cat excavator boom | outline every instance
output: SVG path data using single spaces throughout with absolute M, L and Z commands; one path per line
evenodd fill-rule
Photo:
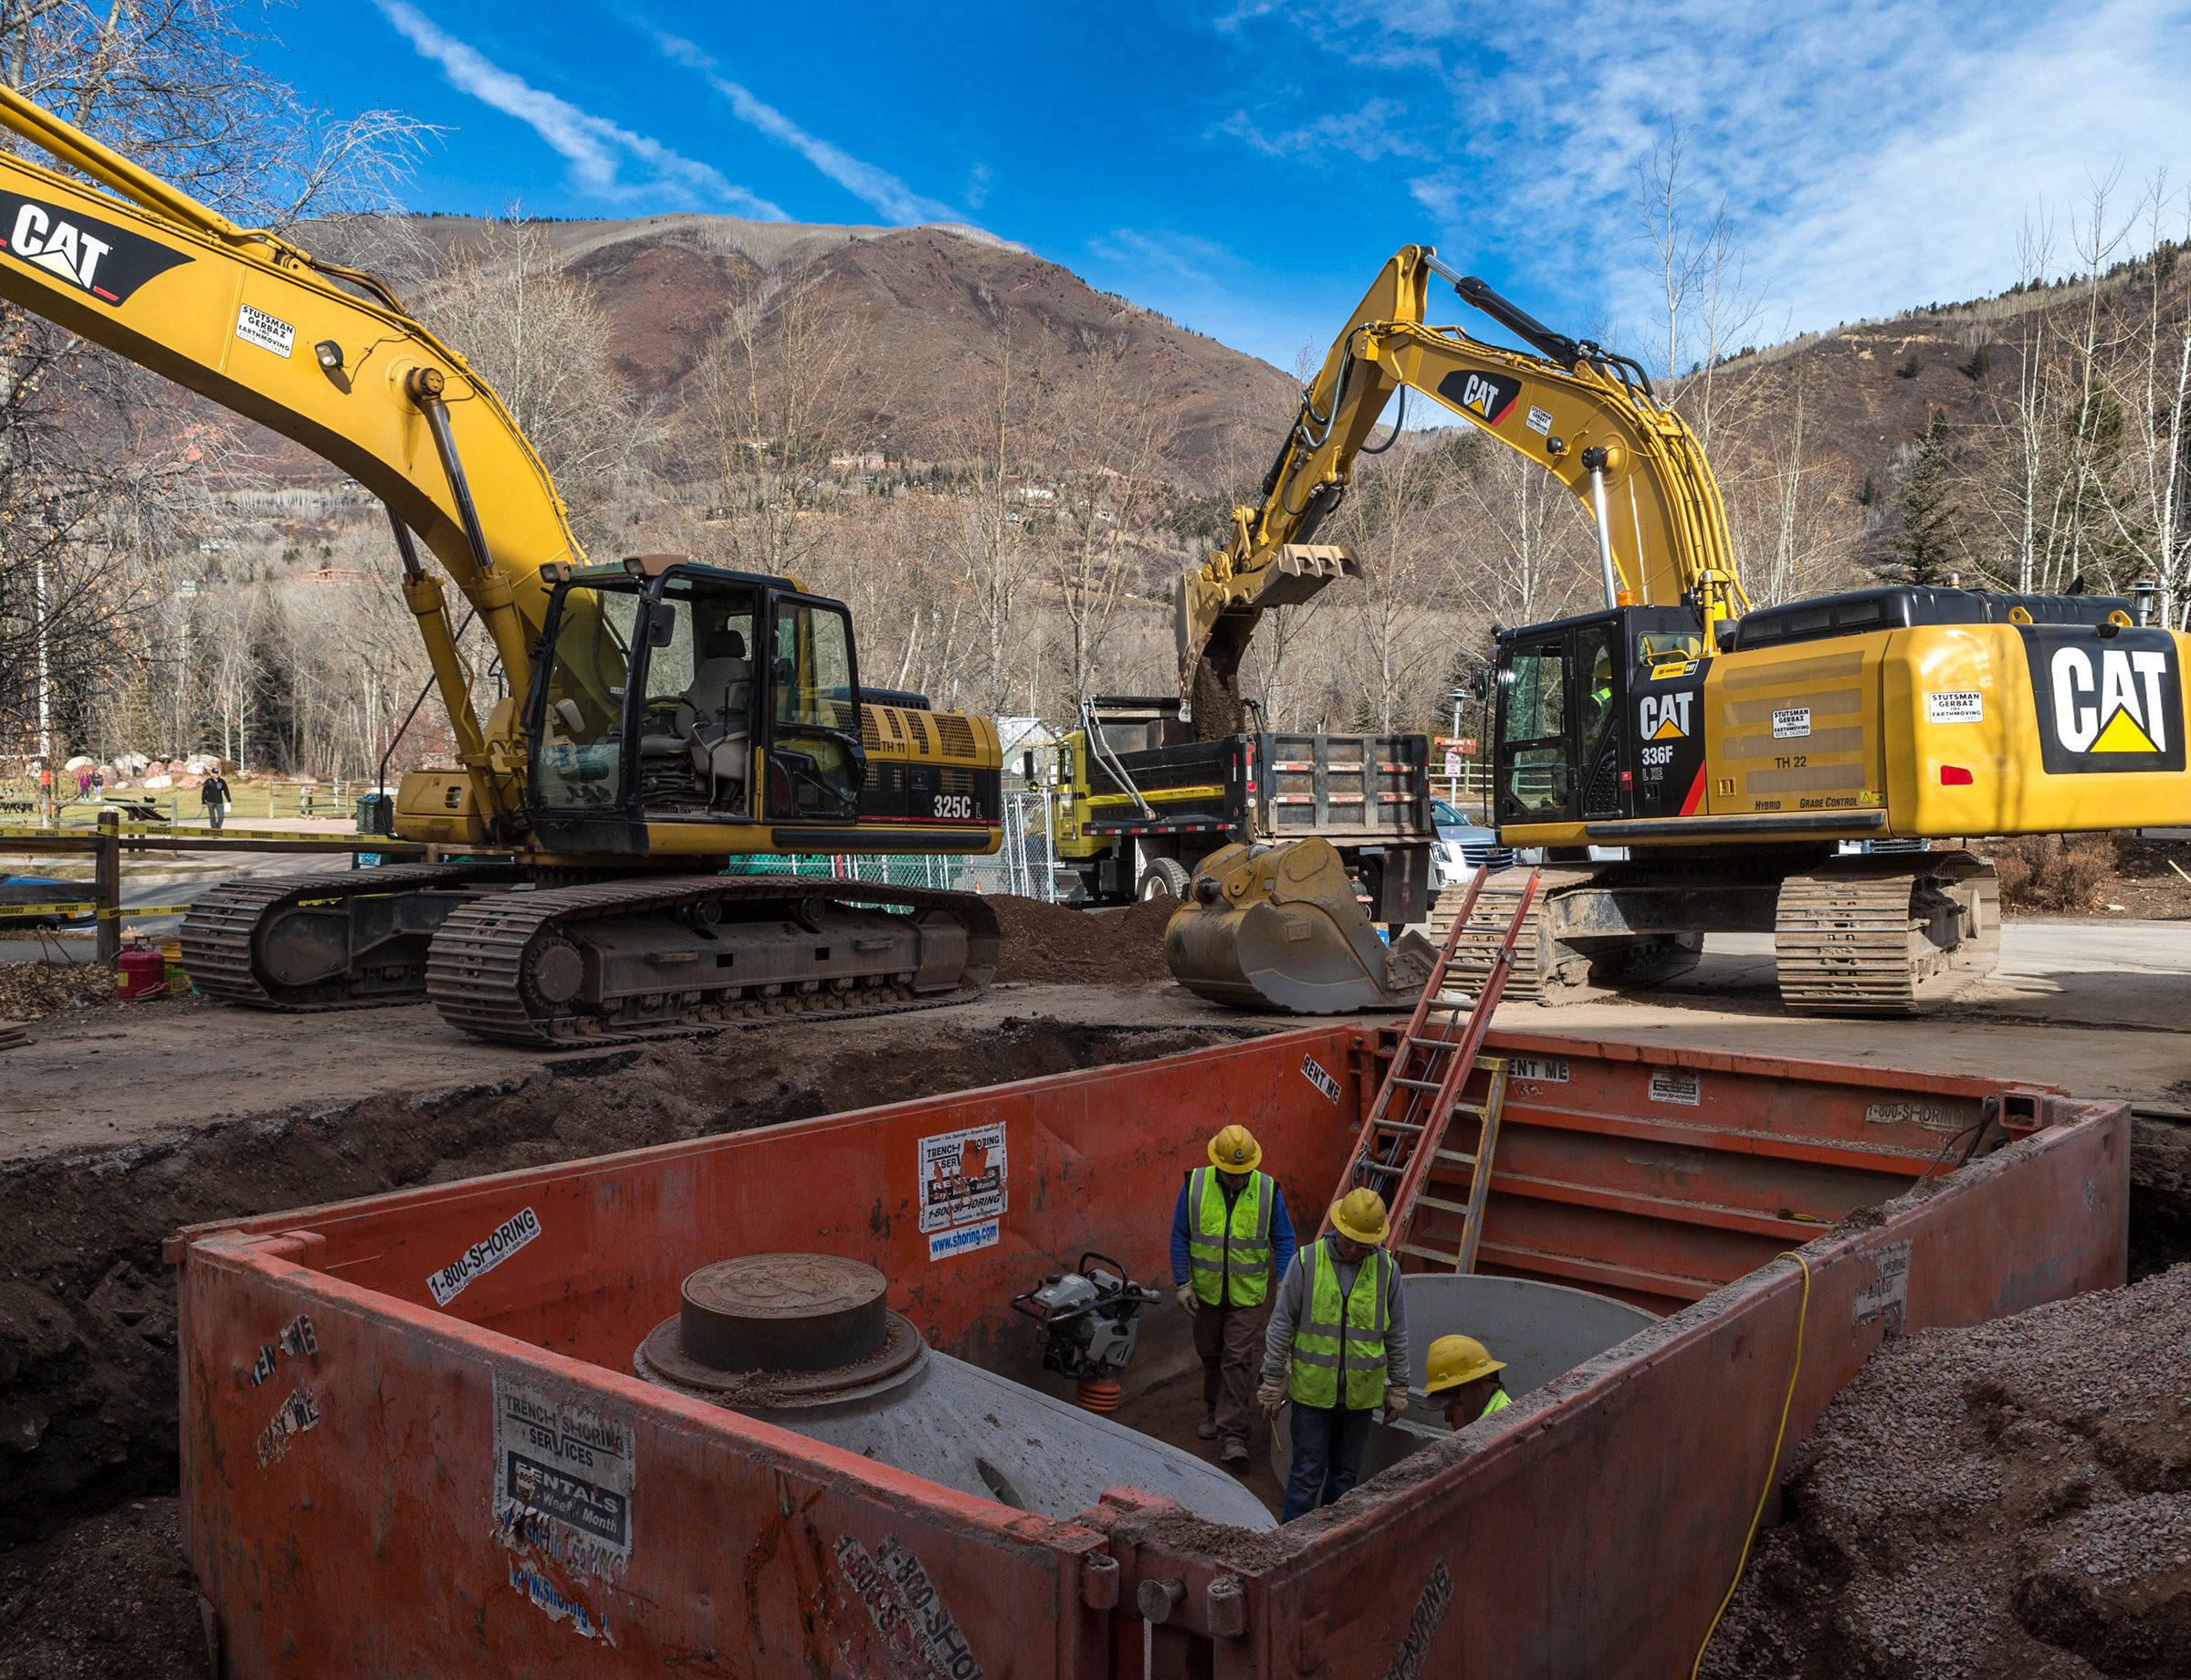
M 1368 442 L 1394 393 L 1422 395 L 1553 474 L 1595 519 L 1606 604 L 1692 604 L 1710 634 L 1747 604 L 1736 574 L 1721 498 L 1699 442 L 1677 413 L 1657 401 L 1646 374 L 1631 359 L 1547 328 L 1478 278 L 1457 274 L 1429 246 L 1406 245 L 1389 260 L 1335 340 L 1263 482 L 1260 504 L 1233 508 L 1229 542 L 1179 582 L 1175 610 L 1181 686 L 1198 739 L 1216 738 L 1240 727 L 1239 664 L 1263 610 L 1300 603 L 1361 567 L 1349 550 L 1312 541 L 1344 498 L 1358 457 L 1374 453 Z M 1428 318 L 1432 279 L 1447 279 L 1462 299 L 1533 347 L 1531 352 L 1504 348 Z
M 970 854 L 998 846 L 1001 753 L 990 721 L 929 710 L 924 697 L 861 689 L 849 614 L 793 580 L 731 572 L 669 554 L 589 563 L 545 467 L 495 392 L 372 276 L 317 258 L 290 238 L 236 225 L 10 89 L 0 86 L 0 124 L 62 167 L 0 152 L 0 297 L 295 440 L 350 473 L 386 505 L 414 615 L 456 740 L 457 766 L 405 775 L 383 833 L 508 854 L 509 861 L 237 880 L 201 894 L 183 929 L 185 963 L 201 991 L 261 1008 L 323 1009 L 429 995 L 451 1022 L 480 1036 L 528 1043 L 639 1035 L 729 1016 L 909 1007 L 978 993 L 995 963 L 998 922 L 973 895 L 728 877 L 731 859 L 783 852 Z M 483 625 L 508 692 L 490 693 L 467 667 L 442 582 L 416 552 L 415 532 Z
M 1527 902 L 1506 997 L 1550 1003 L 1688 967 L 1710 931 L 1772 932 L 1782 1002 L 1796 1011 L 1903 1014 L 1944 1004 L 1994 967 L 1999 932 L 1992 865 L 1954 842 L 1966 836 L 2182 823 L 2191 816 L 2184 635 L 2146 621 L 2151 595 L 2030 595 L 1892 584 L 1752 609 L 1738 578 L 1719 494 L 1699 442 L 1630 359 L 1555 331 L 1416 245 L 1390 260 L 1335 342 L 1265 480 L 1262 508 L 1235 509 L 1231 543 L 1179 585 L 1181 675 L 1200 722 L 1238 709 L 1238 660 L 1261 611 L 1306 598 L 1357 562 L 1309 540 L 1337 502 L 1384 404 L 1396 389 L 1423 394 L 1561 480 L 1595 521 L 1603 604 L 1560 619 L 1494 632 L 1496 691 L 1489 813 L 1505 845 L 1546 848 L 1542 890 Z M 1167 939 L 1189 984 L 1224 977 L 1225 929 L 1255 895 L 1198 877 Z M 1461 967 L 1486 968 L 1525 901 L 1519 875 L 1487 886 L 1460 939 Z M 1509 351 L 1424 320 L 1432 276 L 1531 347 Z M 1448 891 L 1431 926 L 1441 937 L 1461 895 Z

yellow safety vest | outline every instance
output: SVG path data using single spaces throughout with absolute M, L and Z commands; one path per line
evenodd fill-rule
M 1372 1249 L 1359 1266 L 1352 1289 L 1342 1296 L 1326 1239 L 1300 1250 L 1300 1264 L 1308 1268 L 1303 1316 L 1295 1325 L 1288 1394 L 1296 1403 L 1326 1409 L 1372 1410 L 1381 1403 L 1387 1384 L 1387 1299 L 1391 1256 L 1382 1249 Z
M 1479 1421 L 1504 1408 L 1511 1403 L 1511 1398 L 1503 1389 L 1496 1391 L 1479 1415 Z
M 1196 1218 L 1190 1235 L 1190 1280 L 1199 1299 L 1206 1304 L 1249 1307 L 1260 1306 L 1268 1298 L 1271 1264 L 1270 1231 L 1274 1186 L 1268 1175 L 1253 1171 L 1229 1210 L 1216 1170 L 1205 1166 L 1190 1173 L 1188 1198 Z

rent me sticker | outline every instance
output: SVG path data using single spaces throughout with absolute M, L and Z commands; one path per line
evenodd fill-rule
M 1509 1075 L 1514 1080 L 1550 1083 L 1566 1083 L 1570 1081 L 1570 1064 L 1567 1058 L 1516 1055 L 1509 1058 Z
M 919 1227 L 924 1234 L 952 1233 L 984 1225 L 996 1226 L 1007 1206 L 1007 1165 L 1005 1128 L 1001 1121 L 920 1139 L 917 1146 Z M 960 1244 L 930 1244 L 932 1259 L 987 1244 L 976 1234 Z M 987 1241 L 995 1241 L 993 1229 Z
M 437 1305 L 446 1307 L 474 1281 L 540 1236 L 541 1225 L 533 1209 L 527 1207 L 516 1213 L 456 1259 L 429 1276 L 426 1283 Z
M 1340 1100 L 1341 1089 L 1340 1083 L 1312 1056 L 1305 1054 L 1301 1070 L 1305 1078 L 1328 1100 L 1336 1104 Z
M 509 1543 L 540 1549 L 567 1566 L 604 1576 L 630 1562 L 633 1541 L 632 1513 L 635 1454 L 633 1430 L 577 1402 L 497 1371 L 494 1378 L 495 1427 L 494 1517 L 498 1529 Z

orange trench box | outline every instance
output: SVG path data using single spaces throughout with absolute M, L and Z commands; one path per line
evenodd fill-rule
M 1484 1422 L 1404 1460 L 1335 1507 L 1267 1535 L 1216 1527 L 1127 1487 L 1065 1521 L 977 1498 L 635 1378 L 632 1351 L 699 1265 L 736 1255 L 797 1248 L 858 1258 L 891 1279 L 889 1300 L 939 1349 L 1059 1393 L 1010 1297 L 1096 1249 L 1162 1283 L 1179 1177 L 1227 1119 L 1253 1126 L 1302 1226 L 1313 1230 L 1389 1053 L 1389 1034 L 1342 1025 L 182 1233 L 183 1528 L 226 1676 L 938 1676 L 957 1680 L 1667 1676 L 1685 1673 L 1733 1570 L 1772 1454 L 1797 1336 L 1801 1274 L 1778 1254 L 1803 1243 L 1811 1282 L 1785 1457 L 1883 1337 L 1987 1318 L 2123 1279 L 2127 1242 L 2128 1108 L 2001 1082 L 1494 1033 L 1489 1050 L 1515 1058 L 1482 1256 L 1483 1269 L 1594 1289 L 1650 1307 L 1660 1322 Z M 922 1142 L 969 1130 L 995 1193 L 921 1225 Z M 592 1465 L 574 1486 L 512 1489 L 518 1440 L 537 1428 Z M 1188 1358 L 1182 1314 L 1151 1307 L 1128 1387 Z

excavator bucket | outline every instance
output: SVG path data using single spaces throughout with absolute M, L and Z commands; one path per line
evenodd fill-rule
M 1166 926 L 1166 958 L 1175 978 L 1198 995 L 1232 1007 L 1317 1014 L 1412 1007 L 1427 982 L 1437 953 L 1420 934 L 1404 933 L 1389 945 L 1378 935 L 1340 854 L 1323 839 L 1307 839 L 1272 845 L 1232 845 L 1210 856 L 1200 867 L 1186 899 Z

